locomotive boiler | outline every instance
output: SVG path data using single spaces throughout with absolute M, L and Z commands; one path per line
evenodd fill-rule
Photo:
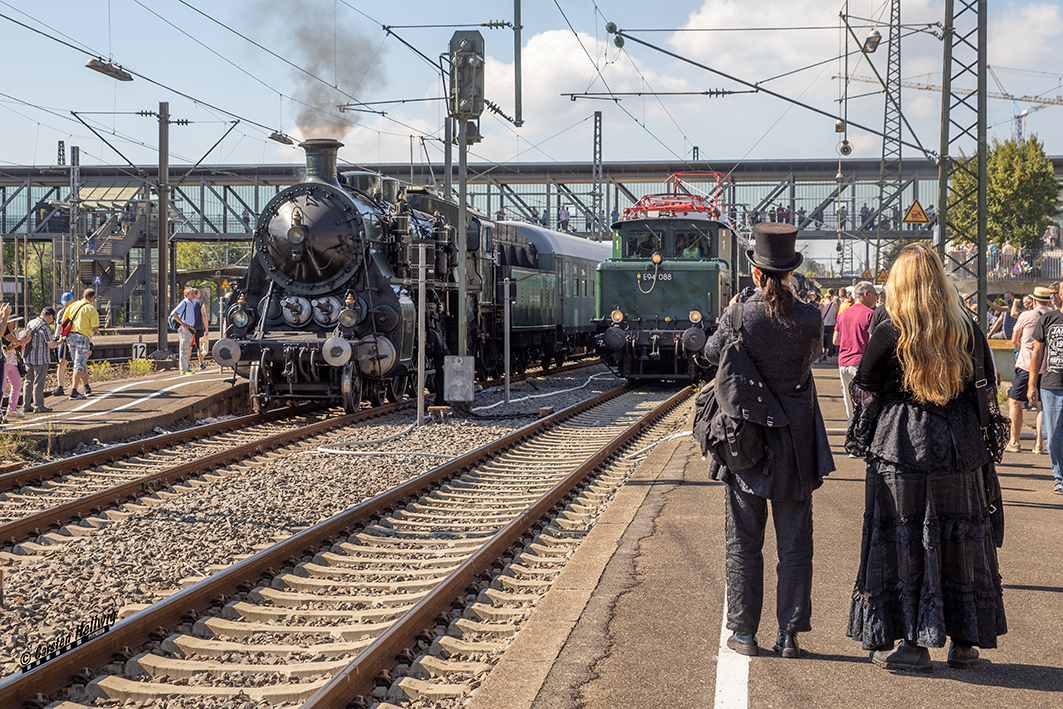
M 569 235 L 507 222 L 496 223 L 470 209 L 466 253 L 457 252 L 458 205 L 426 188 L 408 188 L 400 194 L 398 182 L 370 172 L 337 172 L 339 141 L 317 138 L 301 144 L 307 156 L 306 180 L 279 192 L 262 210 L 253 233 L 253 253 L 247 273 L 234 287 L 224 309 L 224 336 L 213 347 L 214 361 L 248 379 L 252 409 L 262 411 L 278 401 L 313 400 L 340 404 L 350 413 L 366 401 L 376 404 L 402 399 L 415 378 L 419 249 L 426 249 L 426 330 L 436 330 L 453 354 L 458 352 L 459 317 L 469 323 L 465 351 L 475 358 L 477 376 L 486 378 L 503 372 L 503 297 L 516 300 L 511 357 L 518 372 L 532 362 L 559 363 L 575 349 L 592 347 L 594 284 L 587 279 L 610 247 Z M 457 264 L 466 258 L 468 301 L 458 303 Z M 502 294 L 503 280 L 509 278 L 516 293 Z

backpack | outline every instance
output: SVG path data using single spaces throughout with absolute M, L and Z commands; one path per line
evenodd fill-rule
M 173 331 L 179 331 L 181 327 L 177 322 L 174 315 L 183 304 L 186 301 L 182 300 L 171 312 L 168 318 L 168 322 L 169 328 Z M 186 318 L 182 317 L 183 320 L 187 320 Z
M 763 474 L 771 474 L 774 460 L 770 431 L 789 426 L 789 421 L 777 398 L 765 384 L 747 351 L 742 335 L 743 304 L 739 301 L 731 309 L 731 324 L 736 338 L 721 351 L 718 369 L 713 386 L 704 387 L 695 401 L 694 437 L 701 443 L 703 457 L 710 453 L 714 461 L 734 473 L 755 469 Z
M 71 332 L 73 324 L 73 319 L 76 315 L 83 308 L 86 303 L 83 303 L 74 314 L 69 314 L 69 305 L 64 311 L 64 317 L 62 323 L 60 324 L 59 335 L 60 339 L 65 339 Z

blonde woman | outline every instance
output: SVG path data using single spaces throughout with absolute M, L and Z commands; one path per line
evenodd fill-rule
M 982 348 L 983 361 L 990 361 L 984 336 L 968 316 L 936 253 L 922 243 L 905 247 L 892 268 L 886 288 L 888 319 L 874 329 L 850 391 L 859 405 L 846 447 L 864 455 L 867 462 L 865 509 L 860 567 L 852 599 L 848 635 L 862 642 L 875 664 L 893 670 L 932 671 L 929 647 L 941 647 L 951 638 L 946 664 L 962 669 L 977 663 L 978 648 L 994 648 L 1006 625 L 994 537 L 985 496 L 983 468 L 989 461 L 975 400 L 975 348 Z

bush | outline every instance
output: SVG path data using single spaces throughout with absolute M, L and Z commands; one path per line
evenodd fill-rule
M 154 370 L 154 361 L 147 359 L 135 359 L 128 362 L 128 374 L 132 377 L 139 377 L 144 376 L 150 373 Z
M 116 368 L 110 362 L 104 361 L 98 362 L 88 362 L 87 369 L 88 377 L 90 382 L 108 381 L 117 378 Z

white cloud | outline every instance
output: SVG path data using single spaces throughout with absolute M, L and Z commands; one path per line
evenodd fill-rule
M 1058 4 L 1029 4 L 1022 7 L 1010 2 L 1007 9 L 991 21 L 987 29 L 989 63 L 1010 66 L 1036 66 L 1048 68 L 1060 66 L 1060 53 L 1058 48 L 1063 38 L 1063 12 Z

